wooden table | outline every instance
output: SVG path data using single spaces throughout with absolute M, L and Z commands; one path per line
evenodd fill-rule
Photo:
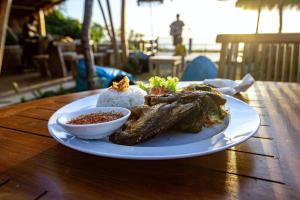
M 85 96 L 97 93 L 97 91 L 92 91 L 55 97 L 17 105 L 1 109 L 0 126 L 0 199 L 237 199 L 300 199 L 300 177 L 299 173 L 300 157 L 300 84 L 292 83 L 258 82 L 244 95 L 249 98 L 248 103 L 257 110 L 261 118 L 261 125 L 257 134 L 244 143 L 230 149 L 207 156 L 184 159 L 160 161 L 140 161 L 113 159 L 89 155 L 64 147 L 51 138 L 47 129 L 47 123 L 49 118 L 57 109 L 70 102 Z
M 156 55 L 158 56 L 153 56 L 149 58 L 149 64 L 150 70 L 149 70 L 151 74 L 154 74 L 154 68 L 156 71 L 155 75 L 159 76 L 160 72 L 160 66 L 163 65 L 171 66 L 172 68 L 172 76 L 177 76 L 179 73 L 180 68 L 181 70 L 182 60 L 181 56 L 170 56 Z

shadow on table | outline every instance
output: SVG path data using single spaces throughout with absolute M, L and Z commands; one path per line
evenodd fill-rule
M 186 199 L 204 196 L 207 198 L 220 197 L 220 196 L 227 197 L 240 191 L 244 183 L 250 184 L 243 177 L 235 175 L 240 173 L 249 174 L 252 169 L 251 160 L 241 159 L 243 155 L 231 150 L 219 152 L 211 155 L 184 159 L 155 161 L 144 161 L 115 159 L 99 157 L 82 153 L 57 144 L 41 153 L 19 164 L 7 171 L 8 174 L 13 177 L 20 177 L 34 185 L 44 186 L 47 191 L 51 191 L 59 195 L 66 195 L 66 197 L 83 197 L 93 196 L 101 194 L 101 197 L 110 197 L 114 195 L 125 198 L 159 198 L 169 197 L 186 198 Z

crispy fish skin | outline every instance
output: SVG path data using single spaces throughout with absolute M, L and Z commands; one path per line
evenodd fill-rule
M 171 103 L 175 101 L 187 102 L 191 102 L 199 99 L 205 96 L 210 96 L 214 101 L 216 103 L 219 105 L 223 105 L 226 103 L 226 99 L 224 99 L 222 95 L 219 91 L 215 90 L 209 91 L 193 90 L 195 91 L 183 91 L 179 93 L 175 93 L 166 95 L 159 96 L 151 95 L 146 95 L 145 98 L 145 104 L 151 106 L 161 103 Z
M 179 95 L 173 94 L 169 94 L 167 95 L 163 95 L 159 96 L 155 95 L 146 95 L 145 98 L 145 104 L 151 106 L 162 103 L 171 103 L 178 100 L 179 99 Z
M 207 85 L 203 84 L 193 84 L 185 88 L 183 88 L 183 92 L 188 92 L 191 96 L 195 95 L 198 96 L 199 100 L 197 105 L 197 109 L 194 109 L 192 113 L 187 117 L 178 122 L 175 129 L 185 132 L 191 132 L 198 133 L 204 127 L 209 127 L 215 123 L 219 123 L 226 117 L 228 113 L 221 108 L 226 103 L 226 99 L 224 99 L 222 94 L 216 89 Z
M 190 115 L 178 122 L 176 126 L 175 127 L 176 130 L 179 130 L 185 132 L 189 132 L 198 133 L 204 127 L 209 127 L 214 124 L 220 122 L 219 120 L 225 119 L 224 118 L 226 113 L 224 113 L 220 107 L 212 97 L 211 95 L 205 95 L 200 99 L 202 100 L 197 101 L 197 106 L 190 114 Z
M 130 119 L 123 129 L 121 131 L 117 132 L 109 137 L 109 140 L 113 142 L 118 144 L 129 145 L 134 145 L 146 141 L 160 133 L 161 133 L 171 127 L 177 122 L 190 114 L 194 107 L 194 103 L 182 104 L 176 101 L 170 104 L 163 103 L 147 108 L 147 112 L 140 114 L 139 118 L 135 120 Z M 143 110 L 146 107 L 143 105 Z M 134 119 L 137 116 L 133 116 Z M 139 109 L 138 107 L 134 109 Z
M 211 90 L 209 86 L 201 86 L 196 89 L 193 88 L 176 93 L 161 95 L 163 96 L 147 95 L 145 98 L 145 105 L 138 106 L 132 109 L 132 113 L 129 119 L 122 129 L 109 137 L 109 140 L 115 143 L 125 145 L 134 145 L 146 141 L 172 127 L 183 131 L 194 132 L 198 132 L 205 126 L 209 126 L 218 122 L 219 119 L 223 119 L 226 113 L 224 111 L 221 107 L 226 103 L 226 99 L 215 89 L 212 88 Z

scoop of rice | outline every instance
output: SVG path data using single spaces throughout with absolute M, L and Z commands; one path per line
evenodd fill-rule
M 147 93 L 145 91 L 137 87 L 129 87 L 129 89 L 123 92 L 120 92 L 109 88 L 104 91 L 100 94 L 98 98 L 97 105 L 99 107 L 118 107 L 131 108 L 139 105 L 144 104 L 144 97 Z

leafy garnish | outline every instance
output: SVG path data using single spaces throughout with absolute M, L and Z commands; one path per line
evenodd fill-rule
M 156 87 L 163 87 L 163 85 L 165 81 L 165 79 L 157 76 L 153 76 L 155 77 L 151 77 L 149 80 L 150 87 L 153 87 L 151 88 Z
M 163 87 L 172 91 L 176 91 L 177 85 L 179 81 L 180 80 L 176 77 L 167 77 L 167 80 L 162 84 L 164 84 Z
M 137 81 L 137 83 L 138 87 L 147 92 L 150 90 L 148 89 L 150 89 L 148 85 L 146 85 L 141 81 Z
M 149 78 L 149 84 L 147 85 L 141 82 L 138 82 L 138 86 L 142 89 L 148 92 L 155 91 L 161 91 L 160 94 L 162 91 L 166 92 L 175 92 L 177 88 L 177 83 L 178 85 L 179 79 L 176 77 L 170 77 L 164 78 L 156 76 Z

